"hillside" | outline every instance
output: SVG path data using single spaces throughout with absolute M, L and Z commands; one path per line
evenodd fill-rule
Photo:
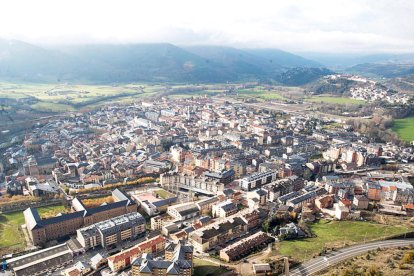
M 286 72 L 293 67 L 307 67 L 320 64 L 283 51 L 270 49 L 254 49 L 242 50 L 230 47 L 208 46 L 178 47 L 169 43 L 146 44 L 97 44 L 41 47 L 18 41 L 0 40 L 0 80 L 32 82 L 113 83 L 142 82 L 209 83 L 247 81 L 253 80 L 266 82 L 280 80 L 284 83 L 285 78 L 281 74 Z M 286 84 L 297 83 L 305 83 L 310 78 L 297 75 L 293 78 L 302 78 L 298 81 L 290 80 Z

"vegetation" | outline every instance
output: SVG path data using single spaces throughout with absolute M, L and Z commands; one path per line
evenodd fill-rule
M 227 272 L 227 269 L 218 265 L 218 264 L 205 260 L 197 259 L 199 258 L 194 258 L 194 271 L 193 275 L 196 276 L 203 276 L 210 275 L 212 276 L 217 275 L 221 275 L 226 272 Z
M 25 240 L 24 235 L 20 226 L 25 223 L 24 219 L 23 212 L 19 211 L 20 212 L 16 212 L 5 214 L 0 214 L 0 255 L 7 254 L 14 252 L 18 252 L 24 250 L 25 244 Z M 42 217 L 47 217 L 64 211 L 67 209 L 62 205 L 55 206 L 51 206 L 43 207 L 38 208 L 39 215 Z
M 392 129 L 395 131 L 402 140 L 409 142 L 414 140 L 414 117 L 410 117 L 402 119 L 397 119 L 394 121 Z
M 162 189 L 154 191 L 156 195 L 160 198 L 165 199 L 170 197 L 170 194 L 166 191 Z
M 99 206 L 105 203 L 112 203 L 113 201 L 113 197 L 111 196 L 108 196 L 104 197 L 94 198 L 86 199 L 82 200 L 82 203 L 86 206 L 84 207 L 90 208 Z
M 131 186 L 136 185 L 144 184 L 154 182 L 156 181 L 156 179 L 152 177 L 143 177 L 138 179 L 125 182 L 121 182 L 113 184 L 109 184 L 102 187 L 97 187 L 85 189 L 80 189 L 76 190 L 75 194 L 82 194 L 96 191 L 113 190 L 117 188 L 119 188 L 131 185 Z
M 303 261 L 312 257 L 318 254 L 326 248 L 330 247 L 334 248 L 339 247 L 343 247 L 355 243 L 380 239 L 390 236 L 401 234 L 409 231 L 410 228 L 403 226 L 388 226 L 369 222 L 353 221 L 333 221 L 321 220 L 310 225 L 311 232 L 317 237 L 298 240 L 286 240 L 281 242 L 279 250 L 280 254 L 290 256 L 298 260 Z
M 345 97 L 333 96 L 316 96 L 312 97 L 305 100 L 311 102 L 323 103 L 338 104 L 342 105 L 349 104 L 358 105 L 362 105 L 366 103 L 365 101 L 361 100 L 354 99 Z

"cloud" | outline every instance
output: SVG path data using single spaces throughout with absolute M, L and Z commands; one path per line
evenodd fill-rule
M 272 47 L 295 51 L 344 52 L 414 52 L 414 1 L 406 0 L 311 0 L 284 1 L 268 0 L 247 1 L 221 0 L 198 1 L 190 0 L 157 0 L 147 1 L 119 0 L 115 1 L 99 0 L 36 0 L 1 0 L 0 5 L 0 37 L 20 39 L 37 43 L 121 43 L 166 42 L 189 45 L 200 44 L 216 44 L 243 47 Z

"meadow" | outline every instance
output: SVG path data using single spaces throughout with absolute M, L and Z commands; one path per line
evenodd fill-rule
M 279 254 L 281 255 L 290 256 L 300 261 L 304 261 L 311 258 L 321 252 L 322 249 L 329 247 L 342 247 L 358 243 L 371 241 L 381 239 L 387 237 L 405 233 L 414 230 L 406 226 L 398 225 L 395 226 L 385 225 L 369 222 L 355 221 L 335 221 L 321 220 L 310 225 L 312 233 L 316 234 L 316 237 L 297 240 L 286 240 L 279 243 Z
M 308 102 L 323 103 L 338 104 L 343 105 L 347 104 L 358 105 L 364 105 L 366 101 L 354 99 L 345 97 L 325 96 L 312 96 L 314 97 L 307 98 L 304 100 Z
M 26 243 L 24 235 L 21 226 L 25 222 L 22 210 L 17 212 L 10 213 L 4 214 L 0 214 L 0 255 L 8 253 L 21 251 L 24 250 Z M 43 207 L 38 208 L 39 215 L 42 217 L 48 217 L 53 216 L 60 212 L 66 211 L 66 208 L 62 205 L 55 206 L 51 206 Z
M 409 117 L 407 118 L 401 119 L 397 119 L 394 121 L 392 129 L 396 132 L 401 139 L 408 142 L 413 141 L 414 141 L 414 117 Z

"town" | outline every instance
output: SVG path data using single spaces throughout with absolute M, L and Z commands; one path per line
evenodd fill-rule
M 9 147 L 3 154 L 0 172 L 5 182 L 1 190 L 0 212 L 17 214 L 23 218 L 11 231 L 8 243 L 2 250 L 2 275 L 290 275 L 308 275 L 299 258 L 276 250 L 284 242 L 314 238 L 312 224 L 356 223 L 382 226 L 379 234 L 368 233 L 353 242 L 338 247 L 398 237 L 412 237 L 412 219 L 414 212 L 414 152 L 412 146 L 373 142 L 353 129 L 343 120 L 307 110 L 286 111 L 289 107 L 270 103 L 261 105 L 219 97 L 198 96 L 186 98 L 161 97 L 156 100 L 142 100 L 126 105 L 109 104 L 89 112 L 72 112 L 39 125 L 25 135 L 22 143 Z M 313 257 L 322 255 L 329 249 L 323 246 Z M 412 240 L 408 239 L 401 246 L 413 245 Z M 380 219 L 396 222 L 381 224 Z

